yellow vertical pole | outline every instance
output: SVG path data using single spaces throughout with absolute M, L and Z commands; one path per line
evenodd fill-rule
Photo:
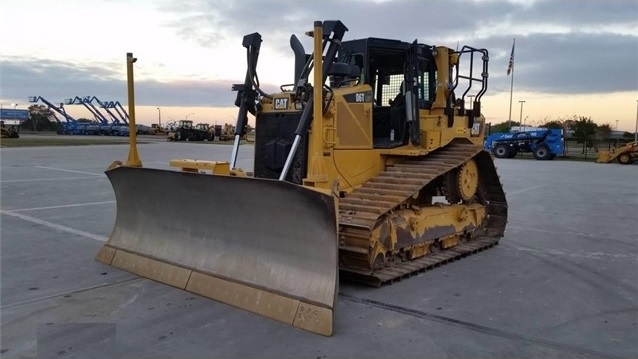
M 313 116 L 309 140 L 309 164 L 307 177 L 303 181 L 304 185 L 327 189 L 330 190 L 323 154 L 324 150 L 323 133 L 323 69 L 323 25 L 321 21 L 315 21 L 313 30 L 314 46 L 313 72 L 314 70 L 313 85 Z
M 137 59 L 133 57 L 133 53 L 127 53 L 127 80 L 128 96 L 129 118 L 129 149 L 128 158 L 124 166 L 133 167 L 142 167 L 142 163 L 139 157 L 136 145 L 136 135 L 135 112 L 134 79 L 133 68 L 133 64 Z
M 313 112 L 313 116 L 312 131 L 314 138 L 319 140 L 318 144 L 321 143 L 323 112 L 323 85 L 322 81 L 323 77 L 323 64 L 322 60 L 323 52 L 323 27 L 321 21 L 316 21 L 314 25 L 314 63 L 313 98 L 314 105 Z

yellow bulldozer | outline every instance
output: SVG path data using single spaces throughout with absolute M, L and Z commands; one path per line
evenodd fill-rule
M 313 53 L 308 56 L 295 34 L 290 39 L 295 58 L 294 80 L 278 93 L 264 93 L 257 78 L 257 61 L 262 40 L 259 32 L 244 36 L 248 67 L 244 84 L 233 85 L 239 108 L 230 162 L 174 160 L 170 164 L 183 170 L 143 168 L 132 135 L 128 161 L 113 163 L 106 172 L 116 195 L 117 214 L 113 232 L 96 257 L 98 261 L 322 335 L 331 335 L 339 278 L 379 286 L 494 246 L 504 234 L 507 218 L 507 201 L 490 154 L 482 149 L 486 124 L 481 112 L 481 97 L 487 91 L 489 51 L 466 46 L 459 50 L 413 42 L 376 38 L 342 41 L 347 28 L 341 21 L 318 21 L 307 34 L 313 38 Z M 248 112 L 255 116 L 254 168 L 252 174 L 236 167 L 240 141 L 246 128 Z M 132 78 L 134 57 L 128 53 L 129 104 L 134 104 Z M 157 192 L 168 187 L 176 189 L 169 192 Z M 474 98 L 471 107 L 464 101 Z
M 609 151 L 601 150 L 598 151 L 598 157 L 596 161 L 598 163 L 609 163 L 615 160 L 622 164 L 629 164 L 633 163 L 638 156 L 638 142 L 634 141 L 635 142 L 630 142 L 620 146 L 613 147 Z

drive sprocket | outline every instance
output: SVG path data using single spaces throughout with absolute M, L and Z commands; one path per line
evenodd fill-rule
M 476 163 L 472 158 L 464 163 L 458 168 L 448 173 L 442 186 L 443 194 L 448 202 L 452 204 L 462 202 L 469 203 L 476 194 L 479 180 L 478 169 Z
M 475 196 L 478 186 L 478 168 L 474 159 L 470 159 L 463 164 L 458 171 L 457 180 L 458 192 L 461 198 L 464 202 L 468 202 Z

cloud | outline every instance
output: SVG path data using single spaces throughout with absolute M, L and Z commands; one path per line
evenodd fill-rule
M 561 94 L 576 94 L 609 93 L 638 90 L 638 40 L 634 36 L 607 34 L 574 33 L 572 34 L 534 34 L 516 38 L 514 74 L 516 89 L 531 92 Z M 495 37 L 479 41 L 477 46 L 492 49 L 501 49 L 490 53 L 490 93 L 495 92 L 509 91 L 510 79 L 506 74 L 512 43 L 512 38 Z M 502 48 L 502 43 L 509 42 L 509 48 Z
M 286 69 L 273 69 L 265 59 L 266 53 L 281 59 L 292 58 L 289 42 L 290 34 L 297 34 L 309 51 L 312 41 L 302 33 L 310 29 L 314 20 L 339 19 L 350 29 L 343 40 L 370 37 L 392 38 L 410 42 L 416 38 L 422 43 L 452 47 L 467 45 L 488 49 L 490 53 L 490 73 L 488 95 L 509 91 L 510 78 L 505 75 L 513 38 L 516 38 L 515 83 L 517 90 L 547 94 L 573 94 L 610 93 L 638 90 L 638 2 L 621 0 L 542 1 L 462 0 L 435 1 L 401 0 L 375 2 L 360 0 L 351 1 L 346 4 L 341 0 L 302 2 L 295 0 L 266 1 L 260 0 L 179 0 L 149 1 L 139 1 L 138 5 L 152 6 L 166 16 L 164 26 L 183 41 L 211 51 L 213 59 L 209 60 L 199 52 L 198 60 L 206 66 L 219 69 L 229 65 L 245 63 L 245 57 L 228 54 L 228 45 L 240 50 L 243 35 L 257 31 L 263 35 L 262 56 L 258 70 L 262 78 L 274 82 L 273 72 L 283 73 Z M 0 68 L 3 100 L 24 102 L 27 96 L 36 95 L 58 102 L 68 97 L 94 95 L 101 99 L 126 101 L 125 73 L 121 63 L 76 63 L 19 57 L 3 56 Z M 141 105 L 186 106 L 228 106 L 234 103 L 235 93 L 230 91 L 232 83 L 243 83 L 243 76 L 234 74 L 228 80 L 197 75 L 199 68 L 174 80 L 158 81 L 141 69 L 136 74 L 136 103 Z M 156 61 L 156 69 L 170 71 L 162 59 Z M 279 84 L 264 84 L 265 90 L 275 91 Z M 193 61 L 193 56 L 184 58 L 183 62 Z
M 576 28 L 583 28 L 598 29 L 613 24 L 619 24 L 635 31 L 638 11 L 638 2 L 622 0 L 607 0 L 603 1 L 593 0 L 578 0 L 556 1 L 546 0 L 544 1 L 539 1 L 532 6 L 524 9 L 522 14 L 529 18 L 528 22 L 536 21 L 540 20 L 545 23 L 568 26 Z
M 244 0 L 240 2 L 231 0 L 183 0 L 178 3 L 170 1 L 161 6 L 161 10 L 173 12 L 177 18 L 168 25 L 175 28 L 185 39 L 207 38 L 203 45 L 214 44 L 218 34 L 239 37 L 258 30 L 276 42 L 284 42 L 290 33 L 301 34 L 310 28 L 315 20 L 342 20 L 350 29 L 349 38 L 358 38 L 371 36 L 403 39 L 407 41 L 414 37 L 426 42 L 472 38 L 487 31 L 489 26 L 505 24 L 516 29 L 512 35 L 524 35 L 528 33 L 554 31 L 558 28 L 577 32 L 587 29 L 598 32 L 609 28 L 614 25 L 629 34 L 634 34 L 637 27 L 638 3 L 624 0 L 536 1 L 527 1 L 522 4 L 509 1 L 477 1 L 455 0 L 438 1 L 404 0 L 373 2 L 363 0 L 347 2 L 347 11 L 342 11 L 344 6 L 342 0 L 326 0 L 319 2 L 304 2 L 302 6 L 297 0 L 284 0 L 266 3 L 260 0 Z
M 350 29 L 343 40 L 367 37 L 383 37 L 411 41 L 416 38 L 423 43 L 456 47 L 457 42 L 490 50 L 490 92 L 509 91 L 510 79 L 505 76 L 513 37 L 517 38 L 516 55 L 516 85 L 521 90 L 544 93 L 567 94 L 607 93 L 638 90 L 638 2 L 621 0 L 543 1 L 514 2 L 508 1 L 428 1 L 412 0 L 375 2 L 363 1 L 350 1 L 347 5 L 348 11 L 335 11 L 344 7 L 342 0 L 326 0 L 319 2 L 305 2 L 300 7 L 298 1 L 291 0 L 266 3 L 260 0 L 227 1 L 213 0 L 204 1 L 187 0 L 177 3 L 170 2 L 162 6 L 166 10 L 185 14 L 183 19 L 169 24 L 186 39 L 198 39 L 203 46 L 214 46 L 219 35 L 236 38 L 239 47 L 242 35 L 256 31 L 261 32 L 266 47 L 286 56 L 292 56 L 287 42 L 291 33 L 298 34 L 308 50 L 312 42 L 302 34 L 311 27 L 314 20 L 339 19 Z
M 79 65 L 66 62 L 46 60 L 29 60 L 4 58 L 0 69 L 2 77 L 2 98 L 21 103 L 26 102 L 29 96 L 40 96 L 54 104 L 62 102 L 67 98 L 90 96 L 96 96 L 103 101 L 118 101 L 126 104 L 127 94 L 127 86 L 124 74 L 107 67 L 91 65 Z M 200 80 L 178 80 L 166 82 L 160 82 L 152 80 L 135 81 L 136 105 L 195 106 L 228 106 L 233 104 L 236 94 L 231 91 L 232 82 L 225 80 L 212 81 Z
M 619 35 L 577 33 L 566 35 L 551 35 L 543 34 L 517 39 L 517 72 L 521 74 L 520 78 L 517 82 L 520 89 L 533 92 L 565 94 L 578 93 L 584 94 L 597 93 L 608 93 L 638 90 L 638 45 L 636 37 Z

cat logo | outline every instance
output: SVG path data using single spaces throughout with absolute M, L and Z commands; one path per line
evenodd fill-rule
M 288 108 L 288 104 L 289 98 L 274 98 L 274 109 L 277 110 L 287 110 Z

